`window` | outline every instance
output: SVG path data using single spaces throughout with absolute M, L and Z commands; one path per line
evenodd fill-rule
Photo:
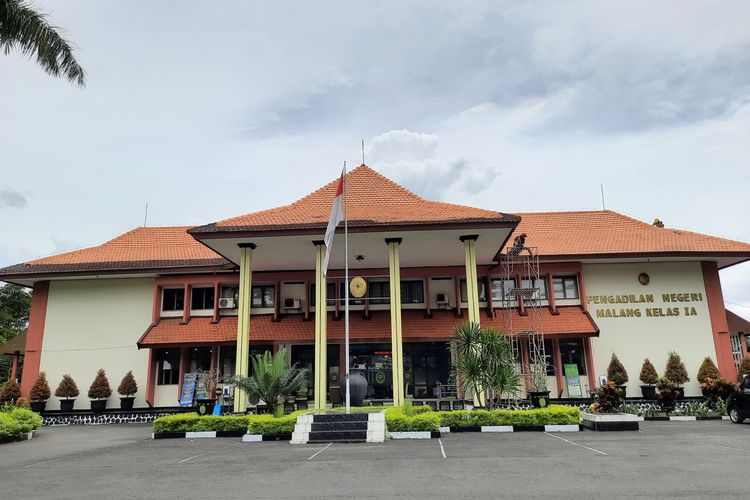
M 491 282 L 491 289 L 492 297 L 493 301 L 500 302 L 504 301 L 503 300 L 504 295 L 506 300 L 511 301 L 515 301 L 515 297 L 505 296 L 511 289 L 515 287 L 515 281 L 512 279 L 492 279 Z
M 401 300 L 402 304 L 419 304 L 424 303 L 424 283 L 420 280 L 402 280 L 400 284 Z
M 485 285 L 485 280 L 480 278 L 477 285 L 478 291 L 479 302 L 486 302 Z M 460 288 L 461 302 L 468 302 L 467 293 L 467 289 L 466 280 L 462 279 L 460 282 Z
M 193 288 L 192 290 L 191 309 L 196 310 L 204 310 L 213 309 L 214 305 L 214 287 L 201 287 L 199 288 Z
M 258 285 L 252 287 L 252 296 L 251 307 L 256 308 L 267 308 L 274 307 L 275 297 L 275 285 Z
M 533 299 L 542 300 L 547 300 L 547 295 L 546 278 L 542 277 L 541 278 L 535 279 L 526 278 L 522 280 L 522 288 L 534 288 L 538 289 L 538 293 L 534 295 Z M 576 289 L 577 292 L 577 286 Z
M 169 288 L 163 290 L 162 311 L 182 311 L 184 308 L 184 288 Z
M 327 306 L 334 306 L 336 302 L 336 298 L 335 294 L 336 290 L 334 282 L 326 282 L 326 300 Z M 309 302 L 311 307 L 315 307 L 316 303 L 315 282 L 311 282 L 310 285 L 309 298 Z
M 580 338 L 575 340 L 559 340 L 561 359 L 562 357 L 562 364 L 576 364 L 580 375 L 586 375 L 586 370 L 583 341 Z
M 555 299 L 578 299 L 579 295 L 577 278 L 574 276 L 566 276 L 562 277 L 553 277 L 553 287 Z
M 169 350 L 161 350 L 157 351 L 158 371 L 157 385 L 173 385 L 179 383 L 179 373 L 180 353 L 180 349 L 173 349 Z
M 232 284 L 230 285 L 222 285 L 221 290 L 220 298 L 226 298 L 233 299 L 235 303 L 235 307 L 239 301 L 239 286 L 236 284 Z
M 390 286 L 389 281 L 370 281 L 368 285 L 369 291 L 369 304 L 390 304 Z

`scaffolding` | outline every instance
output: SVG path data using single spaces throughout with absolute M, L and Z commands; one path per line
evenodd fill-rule
M 526 391 L 537 390 L 546 384 L 547 368 L 547 359 L 545 351 L 542 300 L 546 295 L 541 289 L 547 285 L 540 275 L 537 247 L 513 246 L 507 248 L 501 261 L 502 278 L 499 290 L 493 290 L 493 295 L 499 294 L 501 298 L 503 332 L 510 338 L 517 370 L 525 382 Z

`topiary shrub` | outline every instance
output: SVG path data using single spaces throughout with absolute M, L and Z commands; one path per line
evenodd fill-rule
M 681 360 L 681 357 L 675 351 L 670 352 L 665 371 L 664 376 L 678 386 L 682 385 L 690 380 L 689 376 L 684 364 Z
M 15 405 L 18 408 L 25 409 L 29 409 L 30 405 L 30 404 L 29 400 L 25 397 L 21 396 L 16 400 Z
M 674 410 L 676 401 L 678 396 L 677 389 L 677 385 L 671 380 L 664 376 L 661 376 L 657 381 L 656 387 L 658 392 L 657 400 L 662 409 L 667 415 Z
M 30 401 L 36 402 L 45 401 L 49 399 L 51 395 L 51 391 L 49 386 L 45 372 L 40 372 L 32 387 L 30 391 L 29 397 Z
M 740 366 L 740 368 L 738 374 L 738 381 L 742 381 L 744 376 L 746 375 L 750 375 L 750 356 L 746 356 L 743 360 Z
M 75 382 L 69 374 L 65 374 L 62 379 L 55 392 L 56 397 L 68 399 L 77 397 L 79 395 L 79 391 Z
M 715 408 L 720 401 L 726 401 L 735 389 L 735 385 L 731 382 L 721 377 L 716 379 L 709 377 L 699 385 L 705 398 L 711 408 Z
M 619 360 L 613 352 L 610 363 L 608 367 L 607 372 L 608 379 L 616 385 L 623 385 L 627 383 L 629 379 L 627 372 L 623 364 Z
M 105 373 L 104 369 L 99 369 L 95 378 L 92 383 L 88 392 L 88 397 L 92 399 L 106 399 L 110 397 L 112 393 L 112 391 Z
M 612 380 L 608 380 L 607 382 L 595 390 L 595 403 L 590 406 L 590 410 L 600 413 L 615 413 L 624 402 L 624 400 L 621 389 L 618 388 L 616 383 Z
M 656 384 L 658 378 L 658 374 L 654 366 L 647 357 L 643 362 L 642 368 L 640 372 L 640 379 L 644 384 L 651 385 Z
M 697 375 L 698 382 L 702 384 L 706 383 L 707 379 L 712 379 L 716 380 L 722 377 L 718 369 L 710 357 L 706 357 L 699 368 Z
M 0 404 L 8 403 L 13 404 L 21 397 L 20 389 L 17 383 L 14 379 L 10 379 L 5 383 L 0 391 Z
M 122 379 L 117 389 L 118 393 L 125 397 L 132 397 L 138 390 L 136 382 L 132 373 L 130 370 Z

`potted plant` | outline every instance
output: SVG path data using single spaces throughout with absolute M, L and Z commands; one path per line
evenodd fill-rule
M 8 403 L 14 405 L 21 396 L 20 388 L 17 383 L 14 379 L 9 379 L 3 386 L 0 392 L 0 405 Z
M 39 413 L 45 409 L 47 401 L 51 397 L 51 392 L 45 372 L 40 372 L 31 389 L 29 394 L 30 400 L 30 407 L 32 411 Z
M 684 389 L 682 385 L 690 380 L 689 376 L 684 364 L 681 360 L 680 355 L 673 351 L 669 353 L 669 355 L 664 375 L 665 377 L 676 385 L 676 389 L 677 399 L 682 399 L 684 396 Z
M 619 408 L 624 402 L 624 395 L 619 385 L 613 380 L 608 380 L 608 381 L 595 390 L 595 403 L 589 408 L 599 413 L 617 413 Z
M 131 370 L 122 378 L 122 379 L 117 389 L 118 393 L 123 397 L 120 398 L 121 404 L 121 409 L 128 411 L 133 409 L 134 397 L 137 391 L 137 385 Z
M 709 357 L 705 357 L 699 368 L 697 375 L 697 379 L 702 389 L 703 396 L 709 399 L 711 389 L 710 385 L 704 388 L 708 379 L 717 380 L 721 378 L 721 374 L 711 358 Z M 705 390 L 708 389 L 709 393 Z
M 231 379 L 237 390 L 243 390 L 250 400 L 263 400 L 270 408 L 272 414 L 276 416 L 283 415 L 283 402 L 288 395 L 296 393 L 305 381 L 307 370 L 300 368 L 295 365 L 287 366 L 285 349 L 281 349 L 274 354 L 268 351 L 251 357 L 252 373 L 249 377 L 237 376 Z
M 529 365 L 530 381 L 530 387 L 529 396 L 531 403 L 534 408 L 542 408 L 547 406 L 549 398 L 550 392 L 547 388 L 547 374 L 546 365 L 543 363 L 535 363 Z
M 107 399 L 111 396 L 112 391 L 105 373 L 104 369 L 99 369 L 96 376 L 91 385 L 88 392 L 88 396 L 91 400 L 91 410 L 94 412 L 100 412 L 106 409 Z
M 216 395 L 216 390 L 218 386 L 218 374 L 216 369 L 212 369 L 210 370 L 203 370 L 199 371 L 197 379 L 197 385 L 205 390 L 205 397 L 195 399 L 197 410 L 200 415 L 212 415 L 217 400 Z
M 79 395 L 79 391 L 75 382 L 69 374 L 65 374 L 62 379 L 55 392 L 55 396 L 59 398 L 65 398 L 60 400 L 60 412 L 68 412 L 72 411 L 75 402 L 75 398 Z
M 735 384 L 721 377 L 716 379 L 708 377 L 700 386 L 704 397 L 711 408 L 716 408 L 719 401 L 726 401 L 735 389 Z
M 674 410 L 675 406 L 675 402 L 679 397 L 678 385 L 665 376 L 657 378 L 656 388 L 658 392 L 657 400 L 662 409 L 668 417 L 670 412 Z
M 641 385 L 642 394 L 645 400 L 654 400 L 656 397 L 656 389 L 654 385 L 658 379 L 658 374 L 653 365 L 647 357 L 642 366 L 640 373 L 640 380 L 646 385 Z
M 626 384 L 629 379 L 627 372 L 623 364 L 619 360 L 613 352 L 607 371 L 608 380 L 612 381 L 622 392 L 622 397 L 625 398 L 626 394 Z

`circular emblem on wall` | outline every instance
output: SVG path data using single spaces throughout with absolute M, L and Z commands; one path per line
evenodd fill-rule
M 377 372 L 375 375 L 375 379 L 376 383 L 380 384 L 384 384 L 386 380 L 386 378 L 385 373 L 381 372 Z
M 364 296 L 367 288 L 367 284 L 365 280 L 361 277 L 354 277 L 350 282 L 350 291 L 353 297 L 360 298 Z
M 404 375 L 404 377 L 406 381 L 410 381 L 412 377 L 412 376 L 411 372 L 405 372 Z
M 638 277 L 638 280 L 640 284 L 645 286 L 649 284 L 650 280 L 649 274 L 645 273 L 640 273 Z
M 336 383 L 338 380 L 338 374 L 334 373 L 331 373 L 329 377 L 330 382 L 332 383 Z
M 541 397 L 543 398 L 539 398 L 539 404 L 541 408 L 547 407 L 545 406 L 547 405 L 546 398 Z

